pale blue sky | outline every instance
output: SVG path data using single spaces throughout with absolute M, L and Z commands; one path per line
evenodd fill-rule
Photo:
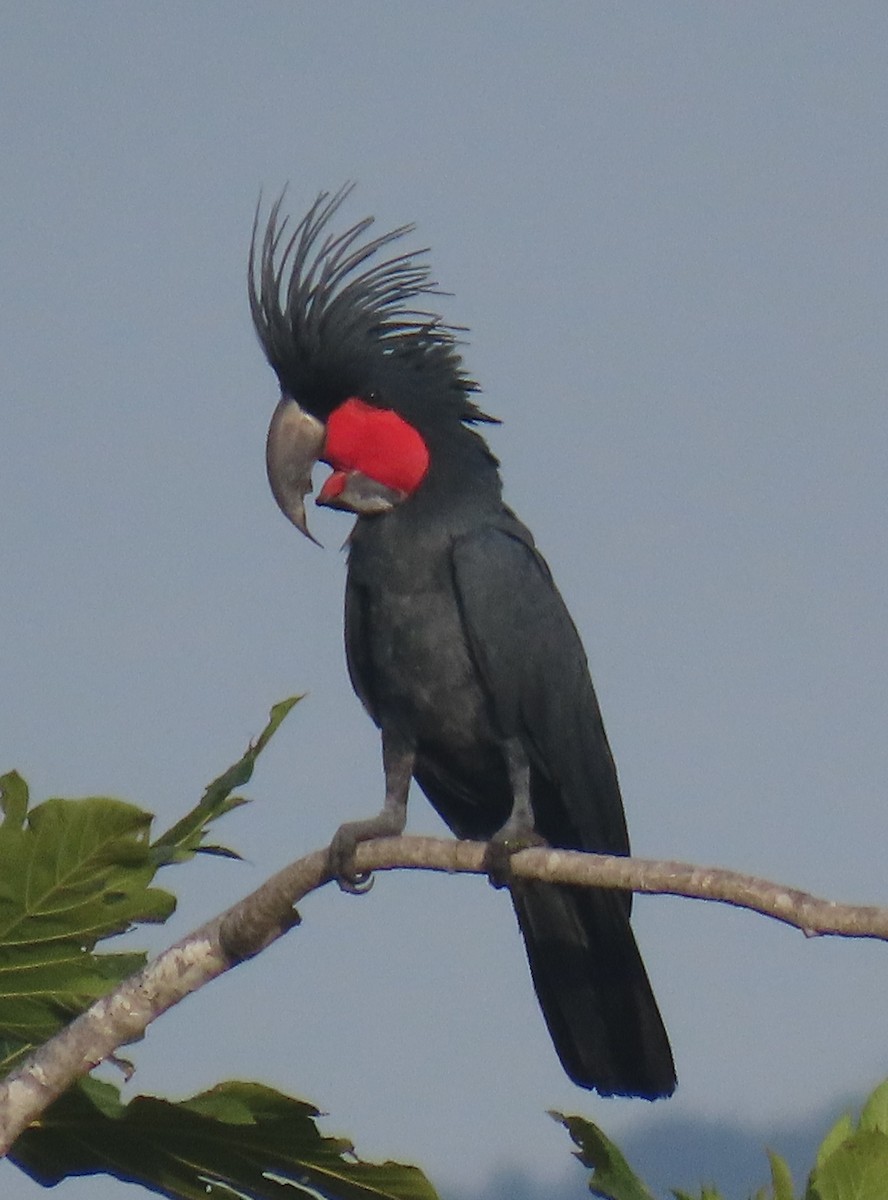
M 471 328 L 465 361 L 505 426 L 491 433 L 510 501 L 535 532 L 584 636 L 621 775 L 636 852 L 734 866 L 847 900 L 883 902 L 888 814 L 888 556 L 886 552 L 888 215 L 888 11 L 882 3 L 554 3 L 528 15 L 505 3 L 30 3 L 0 13 L 0 425 L 3 453 L 0 769 L 21 769 L 38 795 L 116 793 L 173 820 L 261 727 L 270 704 L 298 690 L 312 693 L 276 738 L 249 790 L 257 802 L 223 829 L 249 864 L 205 863 L 184 874 L 174 932 L 184 932 L 380 801 L 381 774 L 375 733 L 348 687 L 341 646 L 344 516 L 314 512 L 325 553 L 304 542 L 278 513 L 264 480 L 264 434 L 277 395 L 249 323 L 244 266 L 256 194 L 290 184 L 289 208 L 300 215 L 320 189 L 359 181 L 345 217 L 416 222 L 448 298 L 444 315 Z M 614 1134 L 696 1114 L 779 1124 L 869 1087 L 888 1072 L 888 947 L 810 940 L 756 917 L 678 900 L 641 899 L 635 924 L 674 1044 L 681 1087 L 669 1103 L 603 1101 L 573 1088 L 561 1072 L 536 1007 L 508 901 L 480 881 L 388 876 L 362 901 L 326 891 L 306 902 L 302 930 L 165 1017 L 136 1051 L 135 1089 L 185 1095 L 228 1077 L 259 1078 L 316 1102 L 365 1155 L 416 1160 L 441 1184 L 473 1182 L 506 1160 L 555 1177 L 567 1162 L 567 1139 L 543 1114 L 549 1106 L 587 1114 Z M 418 792 L 410 806 L 413 831 L 440 829 Z M 15 1197 L 43 1194 L 4 1165 L 0 1182 Z M 71 1186 L 70 1198 L 121 1194 L 92 1184 Z

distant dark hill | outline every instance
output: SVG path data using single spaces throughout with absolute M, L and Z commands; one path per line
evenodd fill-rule
M 780 1154 L 789 1164 L 797 1190 L 803 1185 L 812 1164 L 817 1146 L 841 1112 L 854 1106 L 838 1104 L 797 1124 L 742 1126 L 702 1119 L 666 1121 L 652 1133 L 639 1133 L 625 1139 L 620 1146 L 629 1162 L 656 1195 L 672 1196 L 670 1189 L 677 1188 L 696 1195 L 704 1184 L 715 1185 L 726 1200 L 746 1200 L 771 1178 L 766 1151 L 770 1149 Z

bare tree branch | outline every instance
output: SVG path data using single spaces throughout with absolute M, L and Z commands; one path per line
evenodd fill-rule
M 6 1154 L 20 1133 L 71 1084 L 114 1053 L 121 1046 L 141 1037 L 149 1024 L 175 1004 L 233 966 L 254 955 L 299 923 L 293 906 L 307 894 L 330 881 L 326 849 L 312 853 L 285 868 L 237 904 L 179 941 L 88 1009 L 0 1083 L 0 1154 Z M 888 908 L 845 905 L 737 872 L 667 861 L 643 860 L 533 847 L 510 859 L 514 877 L 585 886 L 596 886 L 717 901 L 752 910 L 799 928 L 808 936 L 831 935 L 888 939 Z M 368 872 L 395 869 L 425 869 L 453 873 L 484 873 L 484 843 L 413 837 L 402 837 L 364 843 L 357 848 L 357 869 Z

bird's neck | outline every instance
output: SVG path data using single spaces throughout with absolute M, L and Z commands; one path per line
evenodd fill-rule
M 414 494 L 388 513 L 359 517 L 350 539 L 350 558 L 384 557 L 391 553 L 404 552 L 409 545 L 414 553 L 422 549 L 432 556 L 462 534 L 499 518 L 504 512 L 501 483 L 497 462 L 482 438 L 472 430 L 461 426 L 456 430 L 435 431 L 425 434 L 430 453 L 430 467 L 427 475 Z

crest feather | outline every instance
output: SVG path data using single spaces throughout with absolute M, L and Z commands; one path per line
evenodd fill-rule
M 372 261 L 415 229 L 406 224 L 375 237 L 366 237 L 375 220 L 369 216 L 339 234 L 328 232 L 330 222 L 355 187 L 349 183 L 333 194 L 324 191 L 290 233 L 290 218 L 281 215 L 285 192 L 273 204 L 263 233 L 259 226 L 261 199 L 255 214 L 249 259 L 248 292 L 254 326 L 268 360 L 286 393 L 300 395 L 361 385 L 369 365 L 402 358 L 446 377 L 452 390 L 462 395 L 460 419 L 471 422 L 492 420 L 467 398 L 478 386 L 465 376 L 457 346 L 458 327 L 447 325 L 437 313 L 422 308 L 422 297 L 444 295 L 432 278 L 426 249 L 408 250 Z

